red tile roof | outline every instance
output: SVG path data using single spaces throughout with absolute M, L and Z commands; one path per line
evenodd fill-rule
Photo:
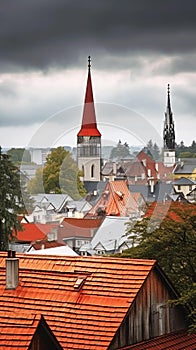
M 123 320 L 129 308 L 147 277 L 155 265 L 155 261 L 112 258 L 108 257 L 59 257 L 35 256 L 19 255 L 19 286 L 14 290 L 7 290 L 5 287 L 5 253 L 0 253 L 0 298 L 1 312 L 5 314 L 11 311 L 15 314 L 42 314 L 50 328 L 63 348 L 67 350 L 79 349 L 106 350 Z M 17 335 L 20 331 L 20 339 L 23 339 L 23 332 L 16 321 L 12 326 L 12 333 Z M 82 287 L 78 289 L 76 284 L 82 282 Z M 0 327 L 3 322 L 0 314 Z M 22 346 L 18 346 L 17 349 L 22 349 Z
M 62 238 L 77 237 L 83 237 L 90 238 L 94 235 L 101 224 L 103 220 L 104 219 L 84 218 L 78 218 L 80 219 L 74 218 L 65 218 L 61 224 L 59 229 L 58 232 L 58 242 L 64 242 Z
M 185 331 L 181 331 L 173 333 L 172 333 L 160 336 L 153 339 L 144 341 L 124 348 L 121 348 L 121 350 L 174 350 L 195 350 L 196 348 L 196 334 L 190 334 Z
M 39 323 L 41 316 L 39 313 L 29 313 L 28 311 L 24 312 L 19 310 L 15 312 L 11 309 L 7 311 L 0 310 L 0 348 L 8 350 L 19 349 L 28 349 L 29 345 Z
M 138 213 L 138 205 L 137 203 L 130 192 L 127 186 L 127 182 L 125 181 L 112 181 L 107 183 L 105 189 L 97 203 L 96 203 L 86 215 L 87 216 L 94 216 L 98 215 L 99 208 L 100 208 L 104 211 L 107 216 L 129 216 L 134 213 Z
M 29 242 L 41 240 L 46 239 L 46 236 L 42 228 L 42 226 L 40 227 L 41 224 L 39 224 L 39 228 L 37 224 L 31 223 L 23 223 L 22 226 L 23 230 L 17 232 L 16 239 L 18 241 L 22 241 Z
M 45 249 L 52 248 L 56 247 L 65 246 L 65 244 L 54 241 L 50 241 L 45 240 L 41 241 L 40 241 L 32 244 L 32 247 L 36 250 Z

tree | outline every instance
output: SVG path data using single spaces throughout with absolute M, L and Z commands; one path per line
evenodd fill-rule
M 76 164 L 71 156 L 70 152 L 66 151 L 63 147 L 58 147 L 51 152 L 48 156 L 44 167 L 37 170 L 35 178 L 30 181 L 28 185 L 28 190 L 32 193 L 43 193 L 43 191 L 46 193 L 65 193 L 70 195 L 74 199 L 79 199 L 80 197 L 85 195 L 85 190 L 81 181 L 80 180 L 80 173 L 78 168 Z
M 196 157 L 196 143 L 193 139 L 191 146 L 185 146 L 183 141 L 181 141 L 179 145 L 176 145 L 176 154 L 177 158 L 192 158 Z
M 13 238 L 13 231 L 17 232 L 17 230 L 21 228 L 20 223 L 18 219 L 18 214 L 24 210 L 24 205 L 21 190 L 20 177 L 18 169 L 10 160 L 8 154 L 3 154 L 0 146 L 0 250 L 8 250 L 8 245 L 9 239 Z
M 146 148 L 148 152 L 147 154 L 151 155 L 151 158 L 156 161 L 159 161 L 160 159 L 160 150 L 156 143 L 153 144 L 152 140 L 150 139 L 147 144 Z
M 12 148 L 8 150 L 7 153 L 10 157 L 10 160 L 14 163 L 28 162 L 27 163 L 31 162 L 31 156 L 29 151 L 24 149 L 25 148 Z
M 130 156 L 129 145 L 125 142 L 123 145 L 120 140 L 119 141 L 116 147 L 115 147 L 111 150 L 110 157 L 111 160 L 120 160 L 129 156 Z
M 39 168 L 36 170 L 35 177 L 30 180 L 27 185 L 27 191 L 32 194 L 44 193 L 43 180 L 43 168 Z
M 142 221 L 136 223 L 133 228 L 132 222 L 128 224 L 127 231 L 128 235 L 132 234 L 135 245 L 136 246 L 124 252 L 121 256 L 135 258 L 156 259 L 167 275 L 171 280 L 181 294 L 181 298 L 177 302 L 185 305 L 189 305 L 190 316 L 192 317 L 192 327 L 195 328 L 195 319 L 196 297 L 195 293 L 196 277 L 196 257 L 195 253 L 196 241 L 196 205 L 190 204 L 172 203 L 170 209 L 165 217 L 161 222 L 161 206 L 159 209 L 153 219 L 149 217 L 144 218 Z

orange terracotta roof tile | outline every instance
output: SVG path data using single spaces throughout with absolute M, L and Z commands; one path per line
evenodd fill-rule
M 16 240 L 18 241 L 22 241 L 29 242 L 42 240 L 47 238 L 45 232 L 47 228 L 46 228 L 44 224 L 25 223 L 24 224 L 23 222 L 22 227 L 23 230 L 17 232 L 16 236 Z M 50 232 L 49 230 L 48 232 Z
M 155 261 L 112 258 L 106 257 L 56 257 L 19 255 L 19 286 L 14 290 L 7 290 L 5 287 L 5 253 L 0 253 L 0 303 L 1 307 L 0 324 L 1 325 L 3 318 L 1 317 L 2 313 L 9 313 L 11 309 L 12 312 L 18 315 L 22 313 L 31 315 L 42 314 L 48 325 L 63 348 L 67 350 L 76 349 L 93 349 L 106 350 L 108 347 L 117 329 L 123 320 L 126 313 L 147 277 L 155 265 Z M 80 289 L 74 287 L 78 279 L 84 279 Z M 22 345 L 17 348 L 22 350 Z M 30 322 L 28 318 L 25 322 Z M 121 283 L 122 279 L 123 274 L 123 283 Z
M 63 238 L 76 237 L 83 237 L 90 238 L 94 235 L 101 224 L 103 220 L 103 218 L 101 219 L 87 218 L 65 218 L 61 224 L 61 225 L 58 230 L 58 242 L 63 242 L 64 244 Z
M 41 317 L 40 313 L 31 313 L 18 310 L 16 313 L 11 307 L 9 311 L 0 310 L 0 349 L 12 350 L 13 348 L 20 349 L 27 349 L 29 346 L 32 338 L 35 332 Z
M 172 333 L 160 336 L 150 340 L 144 341 L 124 348 L 118 349 L 121 350 L 152 350 L 195 350 L 196 348 L 196 334 L 190 334 L 185 331 L 180 331 L 178 332 Z
M 127 186 L 127 182 L 125 181 L 111 181 L 106 184 L 106 185 L 105 189 L 97 203 L 96 203 L 86 215 L 87 217 L 90 216 L 97 216 L 100 208 L 104 211 L 107 216 L 129 216 L 133 214 L 138 212 L 138 206 L 135 200 L 129 190 Z

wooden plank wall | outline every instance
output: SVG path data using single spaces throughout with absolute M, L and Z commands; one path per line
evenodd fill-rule
M 108 350 L 112 350 L 148 339 L 177 330 L 186 328 L 185 315 L 183 310 L 179 307 L 175 307 L 168 303 L 168 300 L 174 299 L 171 293 L 161 277 L 158 274 L 156 270 L 152 270 L 143 286 L 129 310 L 126 316 L 109 347 Z

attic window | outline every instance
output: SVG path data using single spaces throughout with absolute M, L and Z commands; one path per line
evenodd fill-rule
M 79 277 L 76 281 L 74 285 L 74 289 L 79 290 L 82 286 L 84 284 L 85 278 Z

